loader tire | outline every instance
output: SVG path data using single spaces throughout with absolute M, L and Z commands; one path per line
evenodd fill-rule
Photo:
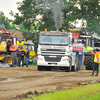
M 7 55 L 6 57 L 5 55 L 4 62 L 5 63 L 8 65 L 9 65 L 13 66 L 14 62 L 14 60 L 12 56 L 11 55 Z
M 17 66 L 17 61 L 18 63 L 17 59 L 17 55 L 16 52 L 11 52 L 11 56 L 13 57 L 14 61 L 14 66 Z
M 93 59 L 94 61 L 94 56 L 92 55 L 86 55 L 85 58 L 85 62 L 86 70 L 93 70 L 93 66 L 94 62 Z

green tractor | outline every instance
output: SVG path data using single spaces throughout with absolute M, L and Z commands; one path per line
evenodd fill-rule
M 81 35 L 81 39 L 82 37 L 85 45 L 85 59 L 84 63 L 85 63 L 86 70 L 92 70 L 93 68 L 94 61 L 92 60 L 94 60 L 94 56 L 90 51 L 96 52 L 95 51 L 95 49 L 99 48 L 98 49 L 100 48 L 100 39 L 96 37 L 91 36 Z

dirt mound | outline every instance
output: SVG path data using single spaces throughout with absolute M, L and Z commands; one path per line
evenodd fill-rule
M 16 100 L 21 99 L 31 98 L 33 100 L 33 98 L 29 95 L 35 95 L 36 92 L 35 90 L 35 93 L 34 93 L 30 91 L 25 94 L 14 96 L 13 96 L 12 100 L 15 100 L 18 99 Z M 11 99 L 12 98 L 8 99 L 11 100 Z

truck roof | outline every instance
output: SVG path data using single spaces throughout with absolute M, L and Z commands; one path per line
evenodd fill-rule
M 24 45 L 34 45 L 34 43 L 29 43 L 25 42 L 27 43 L 24 42 Z
M 38 34 L 50 35 L 65 35 L 72 34 L 70 32 L 66 32 L 54 31 L 46 31 L 48 32 L 43 31 Z

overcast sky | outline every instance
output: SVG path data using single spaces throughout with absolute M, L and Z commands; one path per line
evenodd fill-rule
M 10 16 L 9 12 L 12 10 L 14 13 L 18 12 L 17 7 L 19 6 L 15 3 L 18 2 L 22 2 L 24 0 L 0 0 L 0 11 L 4 11 L 3 12 L 7 18 L 8 17 L 10 19 L 15 19 L 11 16 Z M 80 25 L 80 20 L 79 23 L 78 22 L 77 27 L 81 26 Z
M 18 12 L 17 7 L 19 6 L 15 3 L 18 2 L 22 2 L 24 0 L 0 0 L 0 11 L 4 11 L 3 12 L 7 18 L 8 17 L 10 19 L 15 19 L 11 16 L 10 16 L 9 12 L 12 10 L 14 13 Z

